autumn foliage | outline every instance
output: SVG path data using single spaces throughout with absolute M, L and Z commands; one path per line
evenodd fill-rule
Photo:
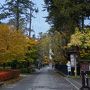
M 7 62 L 14 59 L 22 59 L 23 58 L 25 54 L 26 47 L 27 41 L 26 43 L 26 38 L 21 32 L 17 31 L 13 28 L 7 25 L 0 25 L 0 62 Z
M 75 33 L 71 36 L 70 43 L 68 43 L 68 47 L 71 48 L 73 48 L 78 47 L 78 51 L 80 55 L 81 58 L 84 59 L 90 59 L 90 29 L 88 28 L 89 29 L 84 29 L 84 31 L 79 31 L 78 27 L 77 29 L 76 27 Z
M 3 81 L 15 78 L 19 76 L 20 75 L 20 71 L 18 70 L 11 70 L 7 71 L 4 71 L 0 72 L 0 81 Z
M 37 57 L 38 53 L 37 55 L 37 49 L 38 41 L 29 37 L 27 37 L 27 48 L 26 57 L 26 61 L 29 61 L 31 63 L 35 62 L 37 60 L 38 56 Z
M 3 63 L 11 62 L 17 60 L 18 62 L 25 61 L 29 60 L 27 61 L 32 62 L 37 59 L 37 49 L 36 47 L 38 43 L 38 41 L 29 37 L 28 37 L 21 32 L 19 31 L 21 30 L 16 31 L 14 27 L 10 26 L 3 24 L 5 25 L 0 25 L 0 63 L 4 64 Z
M 68 43 L 68 47 L 77 46 L 83 48 L 90 48 L 90 29 L 86 29 L 83 31 L 79 31 L 78 27 L 77 29 L 76 27 L 75 32 L 73 35 L 71 35 L 70 43 Z

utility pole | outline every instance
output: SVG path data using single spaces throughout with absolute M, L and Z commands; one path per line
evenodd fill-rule
M 16 8 L 17 12 L 16 13 L 16 29 L 18 32 L 19 28 L 19 17 L 20 19 L 19 10 L 19 0 L 17 0 L 16 5 L 17 5 Z
M 75 72 L 75 77 L 77 77 L 77 64 L 76 59 L 76 55 L 74 53 L 74 61 L 75 67 L 74 74 Z
M 29 37 L 31 37 L 32 27 L 32 22 L 33 12 L 35 11 L 37 14 L 38 10 L 39 9 L 34 8 L 34 2 L 33 4 L 32 0 L 30 0 L 29 11 Z M 34 31 L 33 30 L 33 32 L 34 32 Z

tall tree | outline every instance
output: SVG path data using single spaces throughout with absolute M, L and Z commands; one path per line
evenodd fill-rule
M 63 38 L 65 41 L 64 45 L 65 44 L 69 41 L 71 34 L 73 34 L 75 30 L 76 27 L 79 27 L 81 31 L 84 27 L 84 19 L 88 17 L 90 17 L 90 1 L 88 0 L 44 0 L 46 4 L 46 7 L 45 7 L 47 10 L 49 14 L 47 18 L 47 22 L 49 22 L 52 26 L 51 30 L 49 31 L 59 31 L 63 36 Z
M 41 60 L 45 60 L 46 56 L 49 60 L 49 51 L 50 47 L 49 49 L 50 40 L 50 36 L 48 34 L 44 33 L 45 34 L 41 33 L 40 32 L 40 37 L 38 47 L 38 53 L 40 57 L 38 58 Z
M 25 58 L 25 54 L 27 49 L 26 50 L 27 41 L 26 43 L 26 38 L 19 30 L 18 32 L 13 28 L 9 26 L 5 25 L 0 25 L 0 44 L 1 42 L 0 47 L 0 63 L 4 63 L 9 62 L 13 60 L 21 60 Z
M 29 29 L 28 27 L 29 35 L 30 37 L 31 35 L 32 30 L 33 31 L 31 27 L 32 27 L 32 18 L 35 18 L 33 14 L 34 12 L 37 13 L 38 13 L 38 8 L 37 8 L 33 5 L 35 5 L 32 1 L 31 4 L 29 6 L 28 12 L 26 14 L 27 21 L 29 24 Z
M 76 27 L 79 27 L 79 30 L 85 30 L 83 29 L 84 27 L 84 22 L 85 18 L 89 18 L 90 16 L 90 1 L 88 0 L 44 0 L 46 5 L 45 7 L 48 12 L 49 13 L 47 19 L 46 17 L 46 21 L 50 24 L 51 24 L 52 28 L 51 26 L 50 32 L 54 34 L 52 34 L 53 36 L 54 37 L 55 37 L 55 31 L 59 31 L 61 36 L 63 37 L 59 38 L 61 41 L 61 43 L 60 43 L 62 47 L 61 47 L 60 49 L 58 45 L 59 44 L 55 44 L 55 48 L 56 46 L 57 48 L 56 50 L 58 51 L 55 51 L 54 49 L 54 53 L 57 52 L 60 52 L 56 54 L 57 58 L 59 53 L 63 56 L 63 54 L 64 56 L 67 49 L 63 48 L 65 46 L 66 46 L 70 39 L 70 37 L 74 32 Z M 54 42 L 55 43 L 54 41 L 53 45 L 54 47 Z M 56 35 L 57 37 L 58 35 L 58 34 Z M 62 48 L 64 49 L 62 50 L 61 48 Z M 56 38 L 55 40 L 57 41 Z M 59 49 L 59 51 L 58 50 Z
M 57 31 L 56 30 L 53 34 L 53 38 L 51 35 L 51 49 L 53 53 L 52 56 L 53 61 L 56 63 L 60 64 L 64 64 L 68 61 L 66 61 L 65 52 L 65 47 L 63 43 L 64 43 L 63 35 L 59 32 Z M 63 39 L 63 40 L 62 41 L 62 39 Z
M 70 42 L 69 44 L 68 42 L 68 48 L 76 50 L 78 54 L 79 58 L 84 59 L 84 60 L 88 59 L 89 61 L 90 57 L 90 29 L 85 28 L 85 32 L 78 31 L 80 30 L 77 28 L 76 29 L 75 33 L 71 35 Z M 79 59 L 79 60 L 80 60 L 81 59 Z
M 46 4 L 47 9 L 49 13 L 49 15 L 47 19 L 56 29 L 57 30 L 61 31 L 62 29 L 63 31 L 67 30 L 69 31 L 71 29 L 77 26 L 80 27 L 82 27 L 83 29 L 84 25 L 84 20 L 85 18 L 90 16 L 90 1 L 88 0 L 44 0 Z M 82 26 L 81 24 L 82 22 Z
M 26 21 L 26 14 L 28 14 L 28 10 L 31 9 L 30 7 L 32 3 L 30 0 L 6 0 L 6 3 L 3 5 L 2 6 L 0 9 L 1 13 L 0 16 L 0 20 L 7 18 L 12 19 L 16 20 L 15 21 L 15 25 L 17 30 L 20 29 L 20 21 L 21 19 L 25 19 Z

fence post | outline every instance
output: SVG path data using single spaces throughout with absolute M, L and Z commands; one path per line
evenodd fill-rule
M 82 83 L 82 88 L 81 86 L 80 90 L 84 90 L 84 88 L 88 88 L 86 89 L 90 90 L 88 77 L 86 72 L 85 71 L 81 71 L 81 75 Z

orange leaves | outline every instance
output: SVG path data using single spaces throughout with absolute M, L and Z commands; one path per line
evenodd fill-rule
M 32 47 L 33 49 L 38 43 L 39 42 L 31 38 L 29 38 L 24 35 L 19 31 L 17 31 L 13 28 L 11 26 L 5 25 L 0 25 L 0 63 L 12 61 L 10 60 L 21 60 L 25 59 L 26 56 L 25 56 L 28 51 L 30 52 L 30 51 Z M 30 49 L 28 49 L 29 47 Z
M 27 45 L 26 38 L 21 32 L 17 32 L 16 30 L 11 28 L 10 26 L 6 25 L 0 25 L 0 62 L 6 62 L 14 59 L 18 59 L 19 57 L 19 59 L 23 57 L 24 57 L 25 52 L 26 48 L 26 43 Z

